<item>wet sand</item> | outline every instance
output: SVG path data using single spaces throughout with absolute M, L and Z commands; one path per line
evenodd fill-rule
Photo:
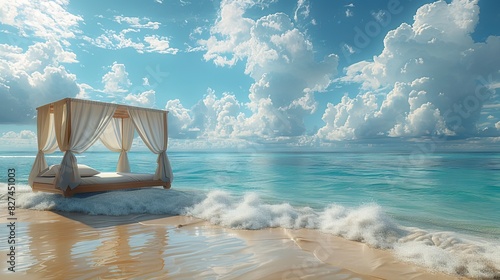
M 1 215 L 0 247 L 1 279 L 223 279 L 465 279 L 428 271 L 417 266 L 396 260 L 390 252 L 371 248 L 367 245 L 311 230 L 293 230 L 278 228 L 259 230 L 236 230 L 219 227 L 198 219 L 182 216 L 142 215 L 114 216 L 92 216 L 82 214 L 16 209 L 16 272 L 8 271 L 8 243 L 7 212 Z

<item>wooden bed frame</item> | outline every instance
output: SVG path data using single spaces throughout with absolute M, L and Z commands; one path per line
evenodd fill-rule
M 112 181 L 114 182 L 93 181 L 78 185 L 75 189 L 66 188 L 66 190 L 62 190 L 56 187 L 55 183 L 45 180 L 40 180 L 36 183 L 36 178 L 42 170 L 44 159 L 43 155 L 40 159 L 38 153 L 29 178 L 29 182 L 34 193 L 39 191 L 60 194 L 67 198 L 79 193 L 102 192 L 119 190 L 161 186 L 165 189 L 169 189 L 172 183 L 159 180 L 153 180 L 154 176 L 141 178 L 145 180 L 122 180 L 125 182 Z M 58 101 L 46 104 L 37 108 L 37 130 L 48 130 L 53 129 L 56 135 L 52 139 L 68 144 L 72 138 L 72 129 L 73 121 L 71 120 L 73 103 L 75 102 L 86 103 L 78 105 L 90 107 L 95 106 L 110 105 L 108 103 L 70 98 L 65 98 Z M 154 116 L 147 114 L 148 118 L 154 118 L 155 129 L 161 130 L 162 136 L 158 140 L 163 141 L 163 145 L 154 149 L 164 148 L 163 153 L 165 152 L 163 165 L 161 170 L 172 173 L 166 154 L 166 149 L 168 137 L 167 128 L 167 115 L 168 111 L 156 109 L 144 108 L 125 105 L 116 104 L 112 117 L 115 119 L 121 119 L 122 133 L 123 138 L 124 119 L 131 118 L 129 111 L 131 109 L 154 113 Z M 57 112 L 61 117 L 64 112 L 66 117 L 58 120 L 61 123 L 55 124 L 55 120 L 47 122 L 48 118 L 52 114 L 56 115 Z M 161 177 L 168 178 L 167 174 L 160 174 L 160 171 L 156 178 Z M 65 178 L 61 185 L 67 184 L 68 178 Z M 132 125 L 135 127 L 130 129 L 137 131 L 136 125 Z M 160 155 L 158 155 L 158 168 L 160 168 L 159 163 Z M 124 139 L 116 139 L 122 142 L 122 148 Z M 55 127 L 60 127 L 59 132 Z M 141 134 L 140 137 L 146 137 Z M 38 171 L 37 175 L 34 171 Z
M 152 180 L 148 181 L 139 181 L 120 183 L 91 184 L 79 186 L 74 189 L 67 188 L 65 191 L 56 188 L 54 184 L 35 182 L 33 184 L 32 189 L 35 193 L 39 191 L 60 194 L 66 197 L 70 197 L 76 194 L 80 193 L 101 192 L 118 190 L 131 189 L 141 188 L 148 187 L 163 186 L 164 189 L 170 189 L 172 183 L 168 182 L 164 182 L 160 180 Z

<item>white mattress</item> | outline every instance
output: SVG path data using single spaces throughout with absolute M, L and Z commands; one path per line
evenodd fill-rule
M 100 172 L 102 173 L 89 177 L 82 177 L 81 183 L 80 185 L 100 184 L 113 183 L 140 182 L 138 181 L 149 181 L 153 180 L 154 174 L 131 173 L 113 172 Z M 53 184 L 56 177 L 43 177 L 37 176 L 34 181 L 40 183 Z

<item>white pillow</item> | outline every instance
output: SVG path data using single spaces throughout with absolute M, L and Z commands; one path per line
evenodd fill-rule
M 53 177 L 58 173 L 59 169 L 59 165 L 52 165 L 50 166 L 39 174 L 39 176 L 46 177 Z
M 100 173 L 100 172 L 86 165 L 82 164 L 78 164 L 78 169 L 81 177 L 88 177 L 96 175 Z
M 78 164 L 78 169 L 81 177 L 88 177 L 96 175 L 100 173 L 100 172 L 86 165 L 82 164 Z M 52 165 L 44 171 L 43 170 L 39 176 L 46 177 L 55 177 L 59 170 L 60 166 L 60 165 L 56 164 L 58 165 Z

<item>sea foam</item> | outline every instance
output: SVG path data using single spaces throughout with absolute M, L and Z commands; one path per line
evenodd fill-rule
M 491 278 L 500 277 L 500 240 L 476 240 L 451 232 L 432 232 L 417 228 L 402 227 L 386 213 L 382 207 L 376 204 L 366 204 L 353 208 L 349 208 L 336 204 L 332 204 L 320 211 L 307 207 L 298 207 L 285 203 L 269 203 L 262 200 L 257 193 L 247 193 L 243 195 L 235 195 L 225 191 L 216 190 L 206 193 L 188 191 L 155 189 L 145 189 L 130 191 L 120 191 L 67 198 L 63 198 L 59 195 L 43 193 L 32 193 L 28 186 L 18 186 L 16 203 L 18 207 L 37 210 L 53 210 L 71 212 L 78 212 L 95 215 L 162 214 L 192 216 L 206 220 L 213 224 L 238 229 L 261 229 L 271 227 L 278 227 L 294 229 L 305 228 L 314 229 L 364 243 L 373 247 L 391 250 L 399 258 L 437 271 L 477 278 Z M 6 199 L 4 194 L 0 202 L 5 203 Z

